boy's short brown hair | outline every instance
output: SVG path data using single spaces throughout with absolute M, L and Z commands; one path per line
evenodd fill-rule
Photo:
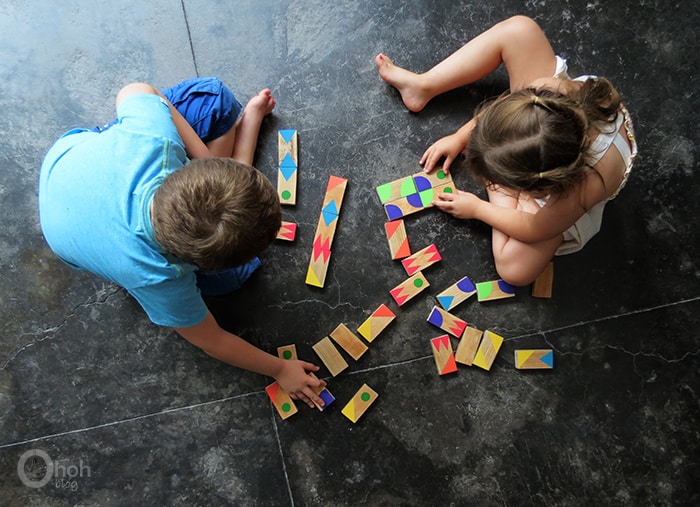
M 153 196 L 152 221 L 156 239 L 165 250 L 183 260 L 205 270 L 227 269 L 246 263 L 269 246 L 274 239 L 281 225 L 281 210 L 278 196 L 270 181 L 257 169 L 229 158 L 209 158 L 193 160 L 167 177 Z

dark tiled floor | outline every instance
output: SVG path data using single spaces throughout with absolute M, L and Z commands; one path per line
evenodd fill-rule
M 698 9 L 694 3 L 553 1 L 461 2 L 237 1 L 67 2 L 8 0 L 0 8 L 0 190 L 3 222 L 0 232 L 0 323 L 0 505 L 15 505 L 695 505 L 700 502 L 700 435 L 698 212 Z M 100 124 L 112 118 L 114 97 L 122 85 L 139 79 L 163 87 L 195 74 L 220 76 L 244 99 L 269 85 L 280 103 L 274 116 L 264 126 L 256 165 L 274 179 L 277 129 L 298 128 L 300 140 L 299 205 L 284 210 L 285 218 L 301 224 L 294 244 L 277 244 L 263 256 L 264 269 L 236 296 L 210 302 L 221 323 L 267 350 L 295 341 L 302 357 L 318 362 L 310 346 L 342 322 L 355 329 L 379 303 L 388 303 L 400 316 L 362 359 L 328 385 L 339 401 L 324 414 L 305 408 L 283 423 L 263 393 L 269 379 L 215 362 L 168 330 L 154 327 L 123 290 L 63 266 L 45 246 L 38 225 L 36 199 L 38 167 L 47 147 L 68 128 Z M 593 73 L 609 76 L 623 93 L 635 119 L 642 153 L 628 187 L 607 209 L 602 231 L 581 253 L 555 260 L 554 299 L 537 301 L 521 288 L 514 299 L 485 305 L 469 300 L 454 313 L 480 328 L 491 328 L 507 339 L 491 372 L 466 368 L 447 378 L 437 376 L 428 341 L 439 333 L 424 321 L 438 291 L 466 274 L 478 281 L 495 278 L 488 229 L 428 210 L 407 220 L 409 238 L 416 249 L 435 241 L 445 260 L 428 271 L 429 293 L 398 310 L 387 293 L 406 276 L 388 257 L 375 186 L 418 170 L 417 159 L 430 142 L 456 129 L 482 99 L 502 91 L 506 76 L 501 72 L 479 84 L 436 99 L 419 116 L 405 111 L 396 93 L 378 78 L 372 57 L 381 50 L 412 69 L 422 71 L 495 22 L 518 12 L 537 18 L 574 74 Z M 330 174 L 350 178 L 325 289 L 316 291 L 303 283 L 323 191 Z M 57 465 L 52 482 L 39 489 L 28 488 L 18 479 L 17 462 L 29 450 L 45 451 Z M 514 348 L 554 348 L 555 370 L 526 373 L 513 369 Z M 379 393 L 380 398 L 356 426 L 340 415 L 342 406 L 365 381 Z M 455 174 L 460 187 L 477 189 L 466 174 Z

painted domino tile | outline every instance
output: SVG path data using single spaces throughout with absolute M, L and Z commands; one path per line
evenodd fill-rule
M 419 194 L 416 193 L 384 204 L 386 214 L 389 220 L 395 220 L 425 209 L 425 208 Z
M 282 221 L 281 226 L 276 236 L 276 239 L 288 241 L 294 241 L 295 239 L 297 228 L 297 224 L 295 223 Z
M 478 301 L 481 302 L 507 298 L 515 296 L 515 287 L 502 280 L 496 280 L 494 281 L 480 282 L 476 284 L 476 286 Z
M 323 252 L 322 256 L 319 252 L 319 256 L 311 259 L 307 271 L 305 282 L 308 285 L 323 288 L 324 286 L 331 254 L 330 249 L 326 252 Z
M 515 350 L 515 367 L 518 369 L 553 369 L 554 356 L 553 355 L 553 350 L 549 349 L 534 349 L 532 350 Z
M 534 280 L 532 287 L 531 296 L 539 298 L 552 298 L 553 272 L 553 262 L 550 261 L 544 271 Z
M 348 403 L 342 410 L 342 414 L 355 424 L 374 401 L 378 398 L 378 394 L 371 388 L 367 384 L 363 384 L 362 386 Z
M 416 191 L 419 192 L 432 188 L 438 187 L 453 183 L 451 175 L 442 169 L 439 169 L 430 173 L 421 172 L 412 176 L 415 183 Z
M 279 386 L 278 382 L 274 382 L 274 383 L 266 387 L 265 390 L 282 419 L 286 419 L 294 414 L 298 411 L 293 401 L 285 391 Z
M 298 359 L 296 348 L 297 347 L 293 344 L 289 345 L 283 346 L 277 348 L 277 353 L 279 358 L 286 359 Z
M 471 366 L 477 352 L 481 339 L 483 333 L 479 330 L 473 327 L 468 326 L 465 330 L 460 340 L 455 353 L 455 358 L 456 362 L 470 366 Z
M 330 333 L 330 337 L 348 353 L 352 357 L 357 361 L 368 349 L 368 348 L 346 325 L 341 323 L 334 331 Z
M 428 322 L 449 333 L 460 339 L 467 325 L 467 322 L 459 318 L 436 306 L 435 305 L 427 319 Z
M 401 219 L 385 223 L 385 229 L 390 250 L 392 260 L 402 259 L 411 255 L 410 248 L 404 221 Z
M 298 164 L 297 145 L 297 130 L 280 130 L 278 134 L 278 156 L 279 164 L 277 188 L 281 204 L 295 205 L 296 201 L 297 177 Z
M 431 339 L 431 344 L 436 366 L 439 374 L 443 375 L 457 371 L 457 367 L 449 335 L 442 335 L 442 336 Z
M 390 291 L 390 293 L 398 305 L 401 306 L 424 290 L 429 287 L 429 283 L 422 273 L 418 272 L 406 280 Z
M 436 296 L 438 301 L 445 310 L 451 310 L 477 292 L 476 288 L 470 279 L 466 276 Z
M 332 376 L 336 376 L 348 367 L 348 364 L 341 355 L 328 337 L 327 336 L 312 346 L 313 349 L 330 372 Z
M 315 238 L 312 249 L 312 253 L 305 282 L 306 284 L 322 288 L 324 285 L 330 258 L 331 254 L 330 245 L 330 240 L 319 235 Z
M 431 266 L 441 260 L 442 258 L 435 244 L 432 244 L 406 258 L 401 261 L 404 268 L 408 275 L 410 276 L 426 268 Z
M 503 342 L 503 338 L 492 331 L 486 330 L 483 336 L 475 357 L 472 364 L 480 367 L 489 371 Z
M 418 194 L 420 201 L 425 209 L 433 206 L 433 201 L 439 193 L 454 193 L 455 189 L 454 185 L 451 183 L 450 183 L 436 187 L 427 189 L 420 192 Z
M 314 405 L 318 408 L 319 411 L 323 411 L 331 405 L 335 401 L 335 397 L 328 391 L 327 387 L 311 387 L 312 391 L 320 397 L 324 403 L 322 406 L 314 401 Z M 313 372 L 308 372 L 309 376 L 315 379 L 318 379 Z
M 395 318 L 397 316 L 385 305 L 382 303 L 358 329 L 358 333 L 367 341 L 371 343 Z
M 332 213 L 339 214 L 342 204 L 348 181 L 347 179 L 337 176 L 331 175 L 328 182 L 322 206 L 322 213 Z
M 381 185 L 375 188 L 378 194 L 381 202 L 383 204 L 417 193 L 417 191 L 414 180 L 412 176 L 407 176 Z

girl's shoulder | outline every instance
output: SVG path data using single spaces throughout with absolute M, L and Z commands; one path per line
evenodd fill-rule
M 582 82 L 566 78 L 546 77 L 542 78 L 539 78 L 531 82 L 528 87 L 531 87 L 537 89 L 545 89 L 568 95 L 579 90 L 583 84 Z

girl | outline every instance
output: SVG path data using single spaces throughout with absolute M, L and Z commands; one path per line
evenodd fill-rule
M 553 256 L 576 252 L 599 230 L 605 203 L 616 196 L 628 178 L 637 150 L 629 114 L 621 103 L 619 94 L 607 79 L 587 76 L 569 80 L 565 61 L 555 55 L 544 33 L 534 21 L 524 16 L 516 16 L 500 23 L 478 36 L 426 73 L 416 74 L 397 66 L 382 53 L 375 58 L 380 77 L 399 91 L 406 108 L 418 113 L 434 96 L 478 80 L 505 63 L 510 81 L 510 92 L 480 108 L 475 116 L 456 132 L 439 140 L 427 149 L 420 161 L 426 172 L 431 172 L 442 158 L 445 171 L 465 148 L 466 162 L 472 172 L 486 187 L 488 202 L 469 192 L 443 193 L 437 196 L 434 205 L 458 218 L 482 220 L 493 227 L 493 250 L 496 268 L 501 278 L 514 285 L 528 285 L 541 273 Z

